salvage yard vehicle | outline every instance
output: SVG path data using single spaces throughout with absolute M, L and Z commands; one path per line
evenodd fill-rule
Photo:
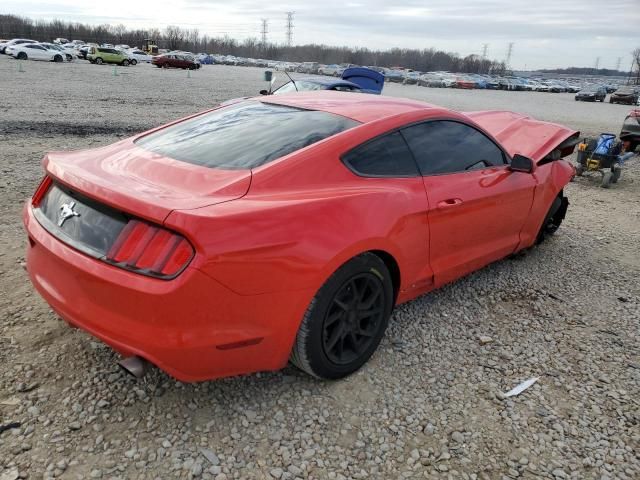
M 385 78 L 383 74 L 365 67 L 352 67 L 344 70 L 341 80 L 330 77 L 315 76 L 298 79 L 293 79 L 272 92 L 265 90 L 258 92 L 262 95 L 267 95 L 271 94 L 276 95 L 297 92 L 323 90 L 330 90 L 346 92 L 380 94 L 384 86 Z
M 73 61 L 77 56 L 77 51 L 69 48 L 65 48 L 64 46 L 52 43 L 41 43 L 37 44 L 43 46 L 50 50 L 55 50 L 59 52 L 64 55 L 67 61 Z
M 114 48 L 100 47 L 90 47 L 86 56 L 90 63 L 100 65 L 104 63 L 116 64 L 124 66 L 128 66 L 130 62 L 128 55 Z
M 133 49 L 123 53 L 127 54 L 131 64 L 135 65 L 140 62 L 151 63 L 153 57 L 145 53 L 143 50 Z
M 165 54 L 153 57 L 151 63 L 160 68 L 178 68 L 194 70 L 200 68 L 200 64 L 191 56 L 187 54 L 177 54 L 174 53 L 170 54 Z
M 288 360 L 312 376 L 329 379 L 341 378 L 359 369 L 379 346 L 394 307 L 543 240 L 560 227 L 569 203 L 562 191 L 575 172 L 562 158 L 572 153 L 579 132 L 510 112 L 457 112 L 410 99 L 319 91 L 256 98 L 203 112 L 101 148 L 72 152 L 51 152 L 44 157 L 45 177 L 22 212 L 28 239 L 26 266 L 33 285 L 60 317 L 105 342 L 125 357 L 122 366 L 139 375 L 148 361 L 184 382 L 283 368 Z
M 7 53 L 17 59 L 22 60 L 35 60 L 59 62 L 63 62 L 65 58 L 65 53 L 55 49 L 51 49 L 39 44 L 34 43 L 15 45 L 7 47 Z
M 615 134 L 607 133 L 603 133 L 596 139 L 586 139 L 578 145 L 578 150 L 576 172 L 576 176 L 581 176 L 585 173 L 590 172 L 597 172 L 602 176 L 601 183 L 601 188 L 610 188 L 611 183 L 617 183 L 622 173 L 622 165 L 620 157 L 622 150 L 622 142 L 618 141 Z
M 597 101 L 604 102 L 607 94 L 605 86 L 595 85 L 589 85 L 579 91 L 575 96 L 575 101 L 589 101 L 593 102 Z
M 37 43 L 37 41 L 36 40 L 24 39 L 13 39 L 6 42 L 0 43 L 0 53 L 7 54 L 9 53 L 6 51 L 7 47 L 15 46 L 30 43 Z
M 624 120 L 620 135 L 621 142 L 629 142 L 627 150 L 629 152 L 635 152 L 640 143 L 640 109 L 634 109 L 628 114 Z
M 636 105 L 638 102 L 640 94 L 640 86 L 623 86 L 616 90 L 610 97 L 610 103 L 618 103 L 623 104 Z

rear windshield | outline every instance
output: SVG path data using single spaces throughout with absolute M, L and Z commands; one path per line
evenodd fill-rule
M 358 125 L 356 121 L 341 116 L 320 111 L 306 110 L 285 106 L 252 101 L 247 101 L 207 113 L 166 128 L 138 139 L 135 144 L 145 149 L 178 160 L 206 167 L 226 169 L 251 169 L 267 163 L 348 129 Z

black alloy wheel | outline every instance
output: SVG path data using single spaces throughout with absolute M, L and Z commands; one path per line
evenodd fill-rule
M 395 301 L 394 286 L 389 270 L 380 257 L 373 253 L 367 252 L 353 258 L 344 264 L 329 277 L 312 299 L 299 328 L 290 356 L 291 363 L 313 376 L 325 379 L 336 379 L 344 377 L 358 370 L 371 356 L 377 348 L 386 330 L 389 318 Z
M 324 319 L 323 332 L 323 350 L 328 359 L 337 365 L 347 365 L 363 355 L 370 347 L 380 326 L 384 320 L 385 311 L 383 286 L 381 280 L 372 273 L 368 272 L 350 278 L 335 295 Z

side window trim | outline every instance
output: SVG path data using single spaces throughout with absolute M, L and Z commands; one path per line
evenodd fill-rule
M 511 162 L 511 158 L 504 148 L 487 133 L 486 133 L 474 125 L 468 123 L 459 119 L 456 119 L 444 117 L 429 118 L 431 119 L 411 123 L 398 128 L 401 133 L 405 129 L 415 126 L 434 122 L 443 121 L 458 123 L 473 129 L 482 135 L 493 144 L 495 145 L 498 150 L 502 153 L 503 162 L 503 166 L 508 166 Z M 477 172 L 477 169 L 468 169 L 452 172 L 421 174 L 421 176 L 427 177 Z M 403 134 L 403 138 L 416 162 L 420 173 L 420 168 L 414 153 Z

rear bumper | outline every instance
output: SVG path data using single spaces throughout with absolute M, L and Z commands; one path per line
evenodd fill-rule
M 57 314 L 70 324 L 88 332 L 125 356 L 136 355 L 141 356 L 181 381 L 199 381 L 258 371 L 281 369 L 285 365 L 301 319 L 314 293 L 305 291 L 284 292 L 265 295 L 243 296 L 236 294 L 195 268 L 190 267 L 172 281 L 159 280 L 126 271 L 80 253 L 49 234 L 36 220 L 30 207 L 26 206 L 22 215 L 28 235 L 27 269 L 33 285 Z

